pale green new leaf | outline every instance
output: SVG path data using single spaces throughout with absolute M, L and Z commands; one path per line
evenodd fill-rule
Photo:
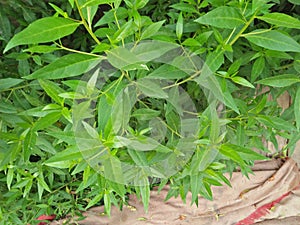
M 75 22 L 69 19 L 57 17 L 47 17 L 35 21 L 26 28 L 20 32 L 15 35 L 8 43 L 4 50 L 4 53 L 16 46 L 20 45 L 29 44 L 44 43 L 48 42 L 53 41 L 66 36 L 73 33 L 80 24 L 79 22 Z
M 40 45 L 35 45 L 37 46 L 33 46 L 27 49 L 23 50 L 24 52 L 39 53 L 48 53 L 58 50 L 60 50 L 60 48 L 54 46 Z
M 52 82 L 48 80 L 39 80 L 39 82 L 42 88 L 44 89 L 48 96 L 50 96 L 52 100 L 53 100 L 59 104 L 62 105 L 64 101 L 64 99 L 58 95 L 64 92 L 64 90 L 58 86 L 55 82 Z
M 252 88 L 255 88 L 251 83 L 244 78 L 242 77 L 236 76 L 230 79 L 235 83 L 240 84 L 240 85 Z
M 252 43 L 264 48 L 272 50 L 283 51 L 300 52 L 300 44 L 295 41 L 294 39 L 289 36 L 282 33 L 276 30 L 260 29 L 258 29 L 244 35 L 245 38 Z
M 225 6 L 221 6 L 211 11 L 197 19 L 194 21 L 203 24 L 210 25 L 215 27 L 232 29 L 237 27 L 245 23 L 241 14 L 238 9 L 231 7 Z
M 292 74 L 283 74 L 285 75 L 280 75 L 266 78 L 258 81 L 256 83 L 270 86 L 275 87 L 286 87 L 296 83 L 300 82 L 300 77 L 296 75 Z
M 58 79 L 71 77 L 76 76 L 88 71 L 96 65 L 103 58 L 99 57 L 90 55 L 83 54 L 79 54 L 75 53 L 77 54 L 72 54 L 66 55 L 44 67 L 25 77 L 23 78 L 30 79 Z
M 154 35 L 158 32 L 162 25 L 165 21 L 164 19 L 163 21 L 161 21 L 154 23 L 149 26 L 142 32 L 140 40 L 146 39 Z
M 272 24 L 283 27 L 289 28 L 293 28 L 300 29 L 300 20 L 299 20 L 296 18 L 283 13 L 273 12 L 275 13 L 269 13 L 262 16 L 258 16 L 257 18 L 266 22 Z
M 179 41 L 181 39 L 183 32 L 183 22 L 182 11 L 179 15 L 176 25 L 176 35 Z

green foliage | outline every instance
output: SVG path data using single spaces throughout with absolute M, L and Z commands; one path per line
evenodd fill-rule
M 229 0 L 225 1 L 205 0 L 201 1 L 127 0 L 78 0 L 42 2 L 19 1 L 5 1 L 0 11 L 0 36 L 3 55 L 0 66 L 0 192 L 0 224 L 37 224 L 36 218 L 43 214 L 55 214 L 61 218 L 68 214 L 80 216 L 80 212 L 98 204 L 104 204 L 106 213 L 110 214 L 111 204 L 121 207 L 126 203 L 127 194 L 134 193 L 142 200 L 147 212 L 150 191 L 156 180 L 161 188 L 168 183 L 170 187 L 167 199 L 179 195 L 184 201 L 188 190 L 192 192 L 193 203 L 197 204 L 198 194 L 208 199 L 213 199 L 211 186 L 230 185 L 229 181 L 224 175 L 238 168 L 248 177 L 254 161 L 267 158 L 252 150 L 270 151 L 261 143 L 263 139 L 272 142 L 279 152 L 292 152 L 299 138 L 300 117 L 299 66 L 300 53 L 299 36 L 299 4 L 295 1 Z M 292 106 L 283 113 L 275 100 L 286 90 L 292 98 Z M 282 149 L 278 149 L 277 135 L 289 139 L 289 144 Z M 261 90 L 268 86 L 267 92 Z M 291 7 L 287 13 L 285 7 Z M 269 95 L 273 100 L 267 101 Z

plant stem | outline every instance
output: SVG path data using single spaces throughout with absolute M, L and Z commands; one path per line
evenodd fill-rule
M 66 47 L 61 44 L 55 43 L 55 44 L 63 50 L 64 50 L 76 53 L 87 55 L 99 57 L 101 57 L 105 58 L 104 56 L 100 56 L 96 54 L 85 52 L 84 52 L 77 50 L 69 48 Z
M 201 73 L 201 69 L 200 71 L 198 71 L 189 77 L 184 80 L 183 80 L 180 82 L 169 85 L 162 88 L 163 89 L 167 89 L 173 87 L 178 86 L 189 81 L 194 79 L 196 77 Z
M 91 36 L 98 45 L 101 44 L 101 43 L 95 35 L 87 23 L 82 13 L 81 9 L 79 5 L 78 0 L 75 0 L 75 3 L 77 8 L 83 24 L 86 29 Z
M 256 16 L 256 12 L 255 12 L 252 17 L 251 17 L 249 21 L 248 20 L 244 26 L 234 38 L 230 43 L 231 46 L 238 40 L 243 33 L 245 31 L 255 18 Z

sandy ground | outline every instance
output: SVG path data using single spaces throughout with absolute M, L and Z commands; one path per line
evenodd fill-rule
M 199 196 L 199 206 L 190 205 L 192 194 L 188 193 L 186 205 L 180 198 L 173 198 L 165 202 L 164 200 L 169 188 L 167 185 L 158 195 L 156 190 L 151 191 L 151 198 L 149 208 L 149 212 L 145 213 L 141 202 L 134 196 L 130 196 L 129 205 L 124 207 L 123 211 L 119 211 L 117 207 L 112 207 L 111 217 L 103 216 L 104 207 L 94 207 L 84 213 L 86 220 L 76 222 L 82 225 L 154 225 L 158 224 L 191 225 L 234 225 L 261 224 L 266 225 L 270 224 L 274 225 L 278 224 L 293 225 L 300 224 L 300 176 L 299 169 L 295 160 L 289 158 L 284 160 L 280 159 L 268 161 L 257 162 L 253 169 L 255 175 L 250 175 L 250 180 L 242 176 L 240 172 L 235 172 L 230 180 L 233 188 L 225 186 L 213 188 L 214 201 L 206 200 Z M 52 225 L 63 224 L 64 220 L 51 222 Z

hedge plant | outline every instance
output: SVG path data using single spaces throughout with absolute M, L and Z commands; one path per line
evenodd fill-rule
M 273 0 L 187 0 L 175 1 L 153 0 L 80 0 L 32 2 L 22 0 L 11 2 L 5 0 L 0 10 L 2 50 L 0 85 L 0 191 L 0 224 L 37 224 L 36 218 L 43 214 L 50 215 L 55 214 L 57 218 L 78 215 L 81 220 L 81 212 L 95 205 L 105 205 L 105 212 L 109 215 L 112 204 L 122 208 L 131 192 L 141 198 L 147 212 L 150 190 L 156 185 L 160 191 L 166 184 L 170 186 L 167 199 L 180 196 L 184 202 L 187 194 L 191 190 L 193 203 L 197 204 L 199 194 L 208 199 L 213 199 L 212 186 L 230 185 L 229 174 L 238 169 L 247 177 L 255 160 L 268 160 L 265 155 L 286 157 L 291 155 L 299 138 L 300 118 L 300 83 L 299 4 L 296 0 L 285 1 Z M 286 91 L 291 97 L 291 106 L 283 112 L 276 99 Z M 276 155 L 270 155 L 270 150 L 263 144 L 263 140 L 271 142 L 277 151 Z M 278 135 L 289 140 L 286 146 L 279 148 L 277 140 Z

